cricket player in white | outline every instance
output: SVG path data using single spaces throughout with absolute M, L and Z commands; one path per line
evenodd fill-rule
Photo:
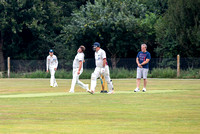
M 50 87 L 57 87 L 58 85 L 55 78 L 55 73 L 57 69 L 58 65 L 58 61 L 56 56 L 53 54 L 55 52 L 51 49 L 50 48 L 49 55 L 48 57 L 47 55 L 46 64 L 46 69 L 48 73 L 50 71 L 51 76 L 50 81 Z
M 74 59 L 73 64 L 73 77 L 71 85 L 71 88 L 69 92 L 72 93 L 74 93 L 74 89 L 76 84 L 77 84 L 84 89 L 86 89 L 88 92 L 89 88 L 89 85 L 87 84 L 85 84 L 80 81 L 79 80 L 79 76 L 82 74 L 83 70 L 84 54 L 85 48 L 84 46 L 80 46 L 78 50 L 77 49 L 77 54 Z
M 94 72 L 92 73 L 91 78 L 91 87 L 89 91 L 88 92 L 92 94 L 94 94 L 95 91 L 97 78 L 99 78 L 102 74 L 105 78 L 106 82 L 107 82 L 109 91 L 108 94 L 113 94 L 114 92 L 112 80 L 110 78 L 109 67 L 107 63 L 106 56 L 106 54 L 104 50 L 100 48 L 100 44 L 97 42 L 95 42 L 93 46 L 93 50 L 95 51 L 95 59 L 96 67 Z

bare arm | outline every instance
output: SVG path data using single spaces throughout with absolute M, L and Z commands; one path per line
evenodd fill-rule
M 137 56 L 136 60 L 136 64 L 137 62 L 138 67 L 142 68 L 142 66 L 139 62 L 139 58 Z
M 103 61 L 103 66 L 104 68 L 107 62 L 106 58 L 104 58 Z
M 140 64 L 143 65 L 147 64 L 150 60 L 151 59 L 147 59 L 142 63 Z
M 139 58 L 136 58 L 136 62 L 138 66 L 139 64 Z

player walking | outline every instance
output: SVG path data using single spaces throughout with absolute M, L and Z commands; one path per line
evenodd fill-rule
M 50 48 L 49 55 L 48 57 L 47 55 L 46 64 L 46 69 L 48 73 L 50 69 L 51 78 L 50 79 L 50 87 L 57 87 L 58 85 L 55 78 L 55 73 L 57 69 L 58 65 L 58 61 L 56 56 L 54 55 L 54 51 L 51 49 Z
M 148 71 L 149 69 L 149 62 L 151 58 L 151 57 L 150 53 L 145 49 L 147 49 L 147 45 L 146 44 L 142 44 L 141 46 L 141 50 L 137 55 L 136 62 L 138 66 L 137 69 L 137 86 L 135 90 L 133 91 L 135 92 L 139 92 L 140 90 L 139 91 L 140 81 L 143 76 L 144 83 L 144 86 L 142 91 L 145 92 L 146 92 L 147 78 Z
M 74 59 L 73 64 L 73 77 L 71 85 L 71 88 L 69 92 L 72 93 L 74 93 L 75 84 L 77 84 L 84 89 L 86 89 L 88 92 L 89 88 L 89 85 L 87 84 L 85 84 L 80 81 L 79 80 L 79 76 L 82 74 L 83 70 L 84 54 L 85 48 L 84 46 L 80 46 L 78 50 L 77 49 L 77 54 Z
M 112 80 L 110 78 L 109 70 L 109 66 L 108 66 L 106 58 L 106 54 L 104 50 L 100 48 L 100 44 L 97 42 L 96 41 L 93 45 L 93 49 L 95 52 L 95 59 L 96 67 L 94 72 L 92 73 L 91 78 L 91 87 L 89 91 L 88 92 L 92 94 L 94 94 L 96 85 L 96 81 L 98 77 L 99 78 L 102 74 L 105 78 L 106 82 L 107 82 L 109 91 L 108 94 L 113 94 L 114 92 Z

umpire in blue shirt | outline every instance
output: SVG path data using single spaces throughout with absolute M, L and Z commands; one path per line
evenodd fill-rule
M 137 86 L 135 90 L 134 91 L 134 92 L 138 92 L 141 90 L 139 89 L 140 83 L 142 77 L 144 81 L 144 86 L 142 91 L 145 92 L 146 92 L 147 78 L 147 76 L 149 68 L 149 62 L 151 58 L 151 56 L 149 52 L 147 50 L 147 46 L 146 44 L 142 44 L 141 46 L 141 50 L 137 55 L 136 60 L 137 66 L 138 64 L 137 69 L 137 78 L 136 83 L 137 81 Z

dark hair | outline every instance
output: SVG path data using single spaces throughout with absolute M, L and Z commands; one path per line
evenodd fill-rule
M 82 45 L 78 48 L 81 48 L 82 52 L 83 52 L 87 49 Z

